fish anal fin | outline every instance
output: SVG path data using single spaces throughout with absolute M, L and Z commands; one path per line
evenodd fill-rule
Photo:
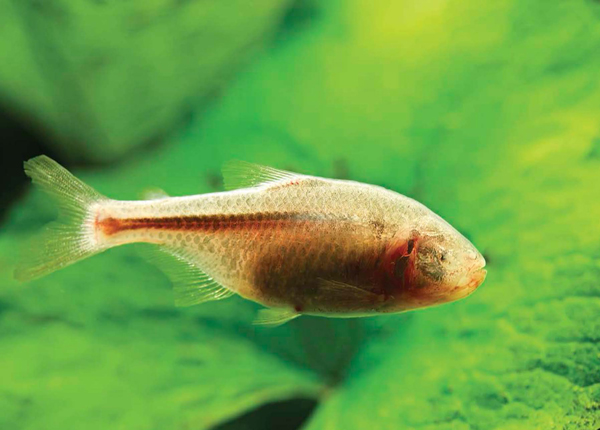
M 292 309 L 278 308 L 269 308 L 265 309 L 261 309 L 258 313 L 257 317 L 254 320 L 252 324 L 272 327 L 276 327 L 286 323 L 287 322 L 300 316 L 301 315 Z
M 224 164 L 222 170 L 224 185 L 226 190 L 231 190 L 243 188 L 254 187 L 271 183 L 287 182 L 294 183 L 307 177 L 306 176 L 269 167 L 255 164 L 239 160 L 231 160 Z
M 202 303 L 208 301 L 220 300 L 228 298 L 235 294 L 234 292 L 221 285 L 197 266 L 182 252 L 163 246 L 148 245 L 141 248 L 142 253 L 149 261 L 157 266 L 171 281 L 173 285 L 174 299 L 176 306 L 190 306 Z

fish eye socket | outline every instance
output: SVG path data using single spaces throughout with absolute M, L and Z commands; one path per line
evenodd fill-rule
M 440 260 L 442 261 L 446 261 L 447 259 L 447 254 L 444 252 L 442 252 L 440 256 Z
M 430 262 L 425 264 L 422 264 L 420 268 L 422 273 L 427 277 L 434 281 L 438 282 L 442 280 L 444 276 L 444 270 L 439 262 Z

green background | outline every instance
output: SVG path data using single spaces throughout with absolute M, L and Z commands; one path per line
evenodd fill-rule
M 36 125 L 43 145 L 87 182 L 111 198 L 136 199 L 145 188 L 160 187 L 173 196 L 221 190 L 220 165 L 233 158 L 330 177 L 348 178 L 385 186 L 422 201 L 469 237 L 488 259 L 488 277 L 481 289 L 464 301 L 405 314 L 370 319 L 338 320 L 304 317 L 272 330 L 250 324 L 259 306 L 238 298 L 183 309 L 174 307 L 168 280 L 131 247 L 117 248 L 25 286 L 11 278 L 24 243 L 55 215 L 50 202 L 37 191 L 23 192 L 7 209 L 0 236 L 0 429 L 290 429 L 549 430 L 600 428 L 600 2 L 593 0 L 555 1 L 410 0 L 394 1 L 183 1 L 0 0 L 0 91 L 4 104 L 23 124 Z M 6 158 L 11 141 L 1 143 Z

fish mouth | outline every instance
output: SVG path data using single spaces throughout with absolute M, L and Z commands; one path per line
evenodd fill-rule
M 468 288 L 472 288 L 473 290 L 475 289 L 483 283 L 487 275 L 487 271 L 486 269 L 482 267 L 483 268 L 477 269 L 474 271 L 468 276 L 468 280 L 466 286 Z
M 466 297 L 475 291 L 484 281 L 487 275 L 487 271 L 485 268 L 485 262 L 483 262 L 483 265 L 479 265 L 464 276 L 463 276 L 454 289 L 455 291 L 453 299 L 454 300 Z

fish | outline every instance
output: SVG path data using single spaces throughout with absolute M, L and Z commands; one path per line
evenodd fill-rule
M 41 155 L 24 162 L 25 172 L 33 182 L 54 199 L 60 209 L 59 216 L 37 239 L 37 243 L 15 271 L 15 278 L 26 283 L 116 246 L 146 242 L 147 255 L 173 282 L 175 305 L 188 306 L 238 295 L 262 305 L 254 324 L 276 326 L 303 315 L 348 318 L 396 313 L 439 305 L 467 297 L 482 284 L 486 276 L 485 259 L 472 243 L 441 217 L 416 200 L 382 187 L 348 180 L 337 180 L 295 173 L 241 161 L 230 161 L 223 166 L 225 192 L 172 197 L 155 188 L 144 200 L 124 201 L 110 199 L 78 179 L 49 157 Z

